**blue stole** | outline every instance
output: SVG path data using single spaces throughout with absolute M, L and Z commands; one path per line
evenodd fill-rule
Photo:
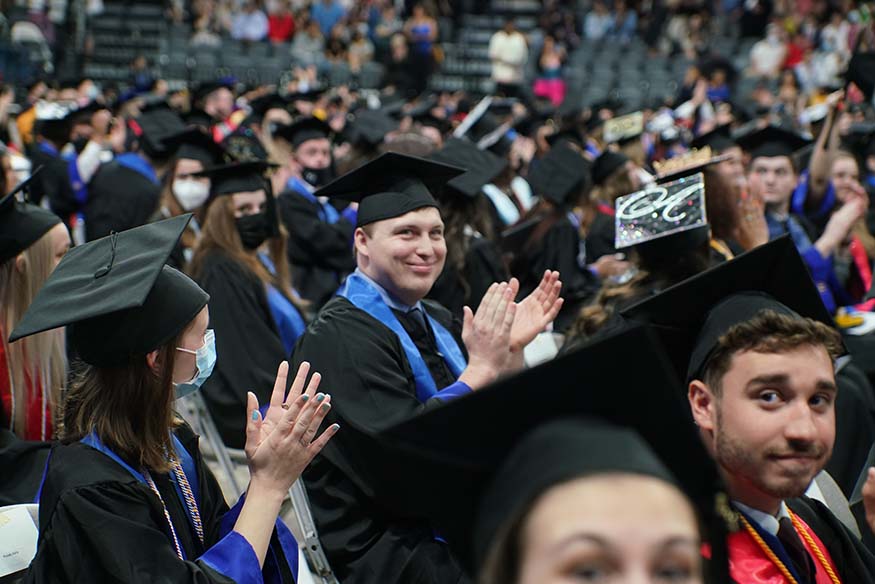
M 339 220 L 340 216 L 339 212 L 331 205 L 327 203 L 322 203 L 313 193 L 313 188 L 308 184 L 296 177 L 292 177 L 287 183 L 287 188 L 295 192 L 306 199 L 316 204 L 319 208 L 318 214 L 320 219 L 324 222 L 331 224 L 335 223 Z
M 783 545 L 778 538 L 761 527 L 758 522 L 737 508 L 732 508 L 742 515 L 784 565 L 793 576 L 797 582 L 803 581 L 797 573 L 794 565 Z
M 131 152 L 126 152 L 115 157 L 115 160 L 122 166 L 136 172 L 157 186 L 160 182 L 152 166 L 143 158 L 139 154 Z
M 360 274 L 351 273 L 336 294 L 345 298 L 358 308 L 364 311 L 389 328 L 396 334 L 402 345 L 404 352 L 413 372 L 416 389 L 416 397 L 422 403 L 437 395 L 439 390 L 425 362 L 416 346 L 389 306 L 385 302 L 377 289 Z M 452 335 L 423 309 L 424 314 L 433 331 L 438 349 L 453 375 L 457 377 L 463 372 L 467 364 L 463 354 Z
M 193 459 L 175 435 L 171 435 L 175 453 L 180 462 L 183 471 L 189 483 L 199 509 L 200 509 L 200 500 L 199 481 L 196 468 Z M 132 467 L 103 443 L 93 431 L 79 441 L 105 454 L 125 469 L 140 483 L 147 484 L 145 477 L 142 473 Z M 183 493 L 172 472 L 170 476 L 176 492 L 185 509 L 188 509 Z M 194 526 L 190 514 L 186 513 L 193 530 Z M 184 556 L 186 551 L 181 550 Z
M 266 292 L 269 307 L 285 350 L 286 355 L 290 355 L 298 338 L 302 335 L 306 328 L 306 322 L 296 307 L 286 297 L 282 292 L 272 285 L 268 284 Z M 258 254 L 260 260 L 270 273 L 275 275 L 275 268 L 269 257 L 265 253 Z
M 58 157 L 60 155 L 58 150 L 51 144 L 49 142 L 40 140 L 37 144 L 38 149 L 44 153 L 54 157 Z

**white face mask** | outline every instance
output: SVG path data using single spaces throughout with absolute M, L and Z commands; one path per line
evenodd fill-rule
M 191 211 L 203 205 L 209 197 L 209 185 L 204 182 L 191 179 L 178 179 L 174 181 L 172 189 L 174 195 L 182 207 L 186 211 Z

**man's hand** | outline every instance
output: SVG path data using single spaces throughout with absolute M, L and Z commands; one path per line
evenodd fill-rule
M 469 363 L 458 379 L 475 390 L 487 385 L 496 379 L 501 372 L 506 369 L 511 358 L 511 331 L 518 306 L 513 301 L 515 291 L 506 283 L 494 283 L 484 296 L 476 313 L 472 313 L 470 307 L 464 306 L 464 313 L 462 338 L 469 355 Z
M 594 263 L 589 266 L 594 269 L 599 278 L 603 279 L 609 277 L 622 275 L 630 269 L 632 264 L 624 259 L 626 257 L 622 254 L 607 254 L 598 258 Z
M 544 275 L 538 287 L 522 301 L 517 304 L 516 314 L 511 332 L 510 348 L 513 353 L 520 351 L 527 345 L 556 318 L 564 302 L 559 296 L 562 284 L 559 278 L 559 272 L 547 270 Z M 519 289 L 519 283 L 514 277 L 510 284 L 514 297 Z
M 831 215 L 822 235 L 814 245 L 825 258 L 830 255 L 845 241 L 853 226 L 866 212 L 868 202 L 866 197 L 855 196 L 847 201 Z

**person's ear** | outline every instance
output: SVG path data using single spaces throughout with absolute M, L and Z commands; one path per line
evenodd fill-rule
M 369 239 L 363 228 L 359 227 L 354 231 L 354 244 L 357 257 L 361 257 L 368 258 L 368 241 Z
M 711 432 L 715 429 L 716 417 L 716 397 L 710 387 L 700 380 L 694 380 L 690 382 L 688 390 L 688 399 L 695 423 L 703 430 Z
M 19 253 L 15 258 L 15 268 L 18 273 L 24 273 L 26 266 L 26 261 L 24 253 Z
M 156 376 L 160 377 L 160 373 L 161 361 L 159 353 L 157 349 L 146 354 L 146 359 L 147 365 L 152 371 Z

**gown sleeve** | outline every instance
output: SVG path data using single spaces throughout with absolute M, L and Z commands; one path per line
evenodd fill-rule
M 296 193 L 287 191 L 278 198 L 278 206 L 281 218 L 289 231 L 288 252 L 290 262 L 294 264 L 314 265 L 321 268 L 341 272 L 348 272 L 355 268 L 352 250 L 352 238 L 355 227 L 344 215 L 335 223 L 331 224 L 320 219 L 314 205 Z

